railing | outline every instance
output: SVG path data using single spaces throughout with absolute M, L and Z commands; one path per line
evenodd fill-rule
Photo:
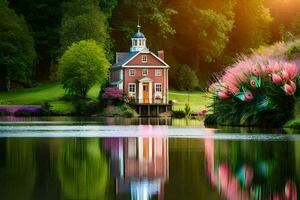
M 158 98 L 160 99 L 156 98 L 138 98 L 136 99 L 131 99 L 130 101 L 131 103 L 140 104 L 166 104 L 168 103 L 166 98 Z

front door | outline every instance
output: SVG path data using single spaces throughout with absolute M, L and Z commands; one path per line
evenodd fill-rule
M 143 83 L 143 103 L 149 103 L 149 83 Z

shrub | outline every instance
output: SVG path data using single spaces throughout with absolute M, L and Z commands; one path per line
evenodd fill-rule
M 177 110 L 173 111 L 173 117 L 176 118 L 180 119 L 185 117 L 186 116 L 184 111 L 180 110 L 175 111 Z
M 295 100 L 294 94 L 296 90 L 295 80 L 298 74 L 298 70 L 296 64 L 287 62 L 280 60 L 275 60 L 264 57 L 257 57 L 254 59 L 243 58 L 234 65 L 226 69 L 223 74 L 217 78 L 217 82 L 213 83 L 208 90 L 213 94 L 213 102 L 211 106 L 214 116 L 208 116 L 205 122 L 208 123 L 216 123 L 222 125 L 260 126 L 280 126 L 293 117 L 293 113 Z
M 187 117 L 190 113 L 191 111 L 190 105 L 189 104 L 185 104 L 184 112 Z
M 85 41 L 84 40 L 77 43 L 73 43 L 64 54 L 61 59 L 59 65 L 58 74 L 59 78 L 63 85 L 63 87 L 69 95 L 74 95 L 82 97 L 86 97 L 87 92 L 93 85 L 98 84 L 101 86 L 107 80 L 109 63 L 105 57 L 105 53 L 103 47 L 97 45 L 95 41 L 91 40 Z
M 194 71 L 187 65 L 182 65 L 176 69 L 176 72 L 174 77 L 177 79 L 172 81 L 176 84 L 175 85 L 176 89 L 183 91 L 191 91 L 195 89 L 199 84 L 199 83 L 198 79 Z
M 124 97 L 123 90 L 121 90 L 117 87 L 107 87 L 109 88 L 105 88 L 103 93 L 102 96 L 103 100 L 109 101 L 115 104 L 121 103 L 122 102 Z
M 295 54 L 298 53 L 300 53 L 300 44 L 295 44 L 290 47 L 288 49 L 286 53 L 286 55 L 288 58 L 289 59 L 293 59 Z

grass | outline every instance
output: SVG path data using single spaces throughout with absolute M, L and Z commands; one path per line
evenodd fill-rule
M 190 106 L 192 111 L 199 111 L 205 109 L 210 105 L 211 101 L 211 99 L 209 95 L 203 92 L 192 92 L 190 93 L 178 91 L 170 91 L 169 94 L 169 99 L 172 100 L 176 100 L 177 103 L 174 106 L 174 110 L 184 110 L 185 104 L 189 103 Z
M 61 100 L 64 95 L 65 94 L 61 84 L 47 84 L 38 87 L 27 89 L 22 89 L 14 91 L 0 93 L 0 105 L 40 105 L 46 103 L 44 102 L 50 103 L 52 110 L 59 113 L 66 113 L 68 114 L 74 112 L 74 106 L 72 103 Z M 211 100 L 207 94 L 199 92 L 191 92 L 191 93 L 175 91 L 169 91 L 169 99 L 177 102 L 174 107 L 174 110 L 184 110 L 185 104 L 189 102 L 192 111 L 198 111 L 204 109 L 209 105 Z M 90 99 L 96 101 L 99 93 L 99 86 L 95 86 L 90 89 L 87 95 Z
M 51 105 L 51 110 L 52 110 L 58 113 L 67 114 L 73 113 L 75 110 L 74 106 L 72 103 L 61 100 L 61 99 L 65 94 L 64 90 L 61 84 L 48 84 L 37 87 L 28 89 L 22 89 L 14 91 L 6 92 L 0 92 L 0 105 L 41 105 L 47 102 Z M 99 91 L 99 87 L 95 85 L 90 90 L 86 96 L 91 99 L 96 101 L 98 97 Z

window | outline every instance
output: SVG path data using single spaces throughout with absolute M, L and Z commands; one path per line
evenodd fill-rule
M 142 69 L 142 74 L 143 76 L 147 76 L 148 74 L 148 69 Z
M 155 86 L 155 93 L 162 93 L 162 84 L 160 83 L 156 83 Z
M 147 57 L 148 56 L 144 55 L 142 57 L 142 63 L 147 63 Z
M 136 91 L 136 84 L 134 83 L 129 83 L 128 88 L 129 93 L 135 93 Z
M 134 40 L 134 46 L 137 46 L 137 40 Z
M 161 76 L 161 69 L 156 69 L 155 72 L 155 76 Z
M 129 76 L 135 76 L 135 69 L 129 69 Z

